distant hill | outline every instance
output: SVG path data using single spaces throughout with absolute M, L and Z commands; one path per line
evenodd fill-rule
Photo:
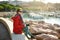
M 42 2 L 29 2 L 17 1 L 6 1 L 9 2 L 11 4 L 15 5 L 19 5 L 23 7 L 24 9 L 37 11 L 60 11 L 60 3 L 48 3 L 46 4 Z M 1 1 L 0 3 L 2 3 Z
M 8 3 L 15 5 L 20 5 L 24 2 L 20 1 L 11 1 Z
M 0 1 L 0 4 L 4 2 L 7 2 L 14 5 L 19 5 L 25 2 L 19 1 Z
M 42 2 L 28 2 L 30 3 L 26 3 L 22 4 L 22 8 L 23 7 L 30 10 L 31 8 L 31 10 L 35 10 L 46 11 L 60 11 L 60 3 L 48 3 L 46 4 Z

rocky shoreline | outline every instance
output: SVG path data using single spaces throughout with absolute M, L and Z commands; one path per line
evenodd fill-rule
M 26 23 L 30 24 L 29 29 L 31 33 L 35 36 L 35 40 L 60 40 L 60 25 L 56 24 L 53 24 L 47 23 L 43 21 L 38 21 L 40 22 L 34 21 L 29 21 L 27 22 L 26 20 Z M 31 40 L 33 40 L 32 38 Z

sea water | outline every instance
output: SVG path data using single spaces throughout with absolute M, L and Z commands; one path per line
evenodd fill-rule
M 60 26 L 60 18 L 50 17 L 44 17 L 42 16 L 37 18 L 31 17 L 27 14 L 24 14 L 23 17 L 24 20 L 28 20 L 29 22 L 29 20 L 36 21 L 44 21 L 48 23 L 55 24 L 59 24 Z M 36 16 L 35 15 L 35 17 L 36 17 Z

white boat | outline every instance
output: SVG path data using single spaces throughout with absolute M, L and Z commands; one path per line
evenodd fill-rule
M 35 13 L 31 12 L 30 14 L 29 12 L 30 17 L 32 17 L 34 19 L 43 19 L 44 17 L 43 16 L 38 14 L 39 13 Z

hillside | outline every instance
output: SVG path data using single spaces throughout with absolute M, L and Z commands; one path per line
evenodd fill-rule
M 46 4 L 42 2 L 30 2 L 28 3 L 23 3 L 21 6 L 26 9 L 30 10 L 43 11 L 60 11 L 60 3 L 48 3 Z

